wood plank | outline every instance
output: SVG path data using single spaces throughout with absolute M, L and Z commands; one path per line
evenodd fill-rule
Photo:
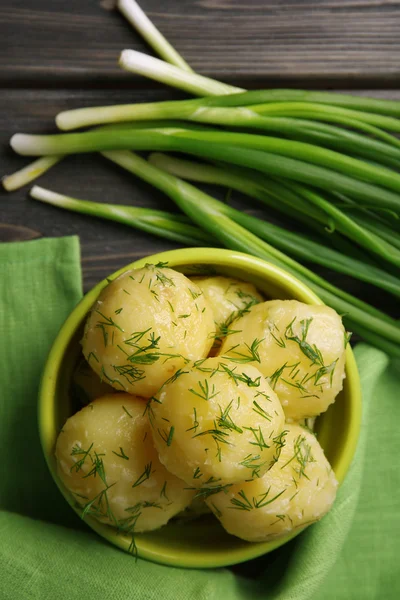
M 210 76 L 240 83 L 246 87 L 274 84 L 279 81 L 287 84 L 307 80 L 309 85 L 345 85 L 352 87 L 372 83 L 385 87 L 397 87 L 399 83 L 400 65 L 400 2 L 393 0 L 254 0 L 242 3 L 235 0 L 168 0 L 142 0 L 141 4 L 150 17 L 196 70 Z M 147 51 L 146 47 L 118 12 L 104 9 L 111 1 L 87 0 L 2 0 L 0 8 L 0 83 L 47 85 L 74 82 L 84 86 L 119 82 L 126 85 L 143 86 L 148 84 L 118 69 L 116 62 L 120 51 L 127 47 Z
M 69 212 L 34 201 L 28 195 L 28 187 L 8 195 L 3 189 L 0 193 L 0 242 L 33 238 L 38 235 L 47 236 L 78 235 L 81 241 L 84 288 L 88 290 L 107 275 L 137 258 L 177 247 L 178 245 L 129 228 L 123 225 Z M 0 96 L 0 155 L 1 175 L 13 172 L 26 164 L 30 160 L 15 155 L 7 145 L 7 141 L 14 132 L 49 132 L 54 130 L 53 117 L 58 111 L 73 107 L 157 100 L 172 98 L 174 94 L 167 91 L 151 90 L 117 90 L 6 90 Z M 37 181 L 44 187 L 79 198 L 118 204 L 130 204 L 175 211 L 174 204 L 163 195 L 97 155 L 81 155 L 67 158 Z M 356 281 L 330 272 L 329 277 L 334 283 L 346 285 L 346 289 L 356 294 L 361 294 L 400 317 L 398 303 L 387 295 L 380 292 L 371 293 Z M 233 199 L 237 207 L 260 216 L 267 214 L 259 207 L 235 192 Z M 368 95 L 400 100 L 400 91 L 382 91 L 368 91 L 362 92 Z M 226 190 L 210 188 L 211 193 L 223 199 Z

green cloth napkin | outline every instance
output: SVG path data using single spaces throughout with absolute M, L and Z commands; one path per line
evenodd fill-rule
M 400 430 L 400 400 L 397 396 L 400 382 L 400 363 L 391 362 L 382 352 L 365 345 L 356 346 L 356 356 L 362 379 L 364 405 L 362 431 L 356 457 L 331 512 L 320 522 L 281 549 L 237 568 L 200 571 L 171 568 L 132 558 L 95 535 L 77 518 L 56 489 L 42 457 L 37 430 L 36 408 L 39 379 L 50 346 L 66 316 L 81 297 L 79 242 L 75 237 L 0 245 L 0 600 L 7 600 L 83 600 L 160 600 L 342 600 L 400 599 Z

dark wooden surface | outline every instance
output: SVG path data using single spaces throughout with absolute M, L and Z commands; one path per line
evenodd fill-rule
M 154 22 L 196 70 L 216 77 L 254 82 L 266 78 L 287 80 L 310 79 L 329 86 L 328 78 L 357 82 L 368 81 L 388 85 L 396 81 L 400 73 L 400 2 L 393 0 L 248 0 L 244 2 L 237 0 L 142 0 L 142 6 Z M 130 47 L 143 50 L 146 46 L 133 33 L 120 14 L 104 8 L 113 4 L 112 0 L 2 0 L 0 8 L 0 56 L 7 57 L 0 71 L 0 79 L 9 82 L 60 82 L 103 83 L 106 77 L 115 82 L 127 82 L 131 77 L 115 67 L 120 49 Z
M 249 87 L 293 86 L 326 89 L 345 89 L 382 97 L 400 99 L 400 3 L 392 0 L 248 0 L 242 3 L 234 0 L 142 0 L 142 7 L 195 69 L 205 74 Z M 116 64 L 119 51 L 126 47 L 147 51 L 146 47 L 117 12 L 104 9 L 111 2 L 91 0 L 1 0 L 0 7 L 0 174 L 10 173 L 26 164 L 27 160 L 13 154 L 8 145 L 9 137 L 16 132 L 54 132 L 54 115 L 61 110 L 82 106 L 168 99 L 182 96 L 175 92 L 120 71 Z M 109 273 L 138 257 L 171 248 L 175 245 L 117 224 L 63 211 L 31 200 L 25 188 L 12 194 L 0 193 L 0 241 L 78 234 L 81 240 L 84 287 L 88 289 Z M 86 199 L 173 209 L 172 203 L 161 194 L 95 155 L 68 158 L 48 172 L 38 183 L 59 192 Z

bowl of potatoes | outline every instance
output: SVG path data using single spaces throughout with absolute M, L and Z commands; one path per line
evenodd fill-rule
M 136 261 L 101 282 L 84 297 L 64 324 L 52 348 L 42 378 L 39 400 L 39 426 L 42 445 L 52 476 L 68 503 L 103 538 L 131 554 L 167 565 L 196 568 L 222 567 L 255 558 L 280 546 L 328 513 L 353 458 L 360 426 L 361 398 L 357 367 L 340 316 L 291 275 L 255 257 L 229 250 L 196 248 L 170 251 Z

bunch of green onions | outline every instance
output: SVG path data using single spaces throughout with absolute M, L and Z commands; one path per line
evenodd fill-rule
M 245 91 L 196 74 L 162 36 L 133 0 L 120 0 L 119 9 L 165 60 L 161 60 L 130 50 L 123 51 L 120 60 L 121 67 L 202 97 L 186 100 L 87 108 L 63 112 L 56 116 L 57 127 L 65 131 L 96 126 L 83 132 L 52 135 L 15 134 L 10 141 L 13 149 L 21 155 L 40 157 L 37 161 L 2 181 L 7 190 L 15 189 L 33 180 L 70 153 L 97 152 L 164 192 L 178 205 L 183 215 L 136 207 L 104 204 L 70 198 L 36 186 L 30 191 L 33 198 L 68 209 L 117 221 L 186 245 L 215 245 L 215 239 L 223 246 L 256 255 L 285 269 L 307 284 L 326 303 L 343 315 L 346 326 L 368 341 L 395 356 L 400 356 L 400 325 L 395 319 L 337 287 L 305 266 L 303 262 L 321 265 L 371 284 L 400 298 L 400 220 L 400 141 L 394 134 L 400 132 L 400 102 L 329 93 L 294 90 Z M 186 181 L 213 184 L 241 192 L 296 223 L 296 231 L 288 230 L 235 209 L 203 192 Z M 147 160 L 131 151 L 152 151 Z M 170 156 L 170 152 L 188 155 L 192 159 Z

